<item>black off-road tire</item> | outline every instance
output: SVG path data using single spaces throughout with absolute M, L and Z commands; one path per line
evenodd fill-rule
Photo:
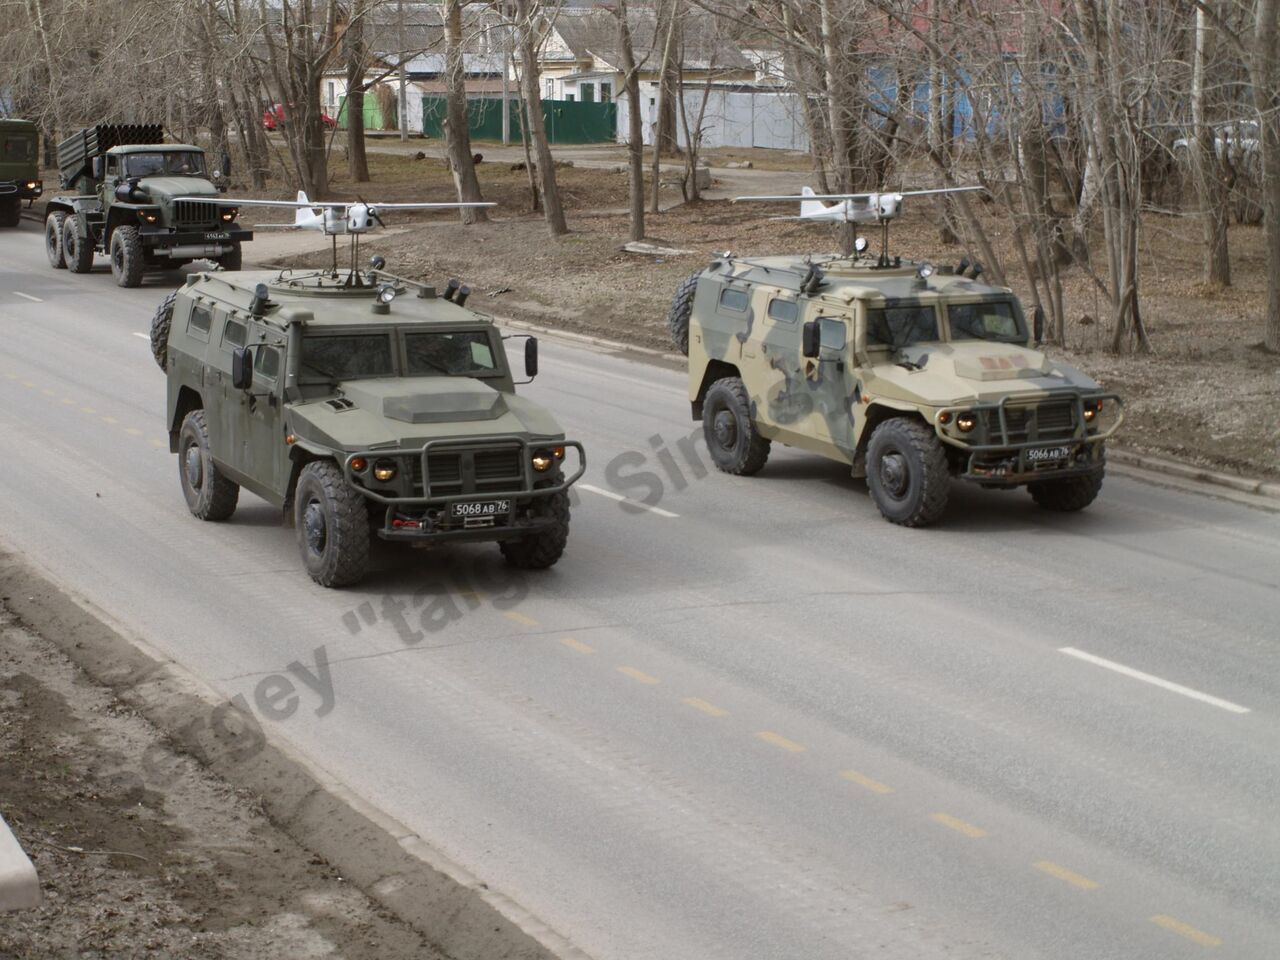
M 1086 475 L 1062 479 L 1041 481 L 1029 483 L 1027 489 L 1036 504 L 1044 509 L 1056 512 L 1076 512 L 1088 506 L 1096 499 L 1103 485 L 1105 467 L 1101 465 L 1097 471 Z
M 54 269 L 66 269 L 67 265 L 64 255 L 62 236 L 63 226 L 66 215 L 63 211 L 55 211 L 48 214 L 45 225 L 45 243 L 46 251 L 50 265 Z
M 681 353 L 687 356 L 689 347 L 689 323 L 698 279 L 702 274 L 701 270 L 688 276 L 678 285 L 669 310 L 668 324 L 673 344 Z
M 333 461 L 317 460 L 305 465 L 300 473 L 294 497 L 294 522 L 302 561 L 309 575 L 319 584 L 326 587 L 339 587 L 358 583 L 366 573 L 370 551 L 371 535 L 368 510 L 364 497 L 348 484 L 338 466 Z
M 158 306 L 151 322 L 150 334 L 151 350 L 156 361 L 162 370 L 167 369 L 167 356 L 168 342 L 177 291 L 175 290 L 166 296 Z
M 751 403 L 744 384 L 740 378 L 732 377 L 715 381 L 708 390 L 703 403 L 703 419 L 704 435 L 711 456 L 718 469 L 730 474 L 748 476 L 759 472 L 764 466 L 770 453 L 771 441 L 758 433 L 752 418 Z
M 178 447 L 178 463 L 181 486 L 188 506 L 192 514 L 202 520 L 215 522 L 228 521 L 236 509 L 240 487 L 224 476 L 213 462 L 205 413 L 201 408 L 187 414 L 180 428 Z
M 230 251 L 224 254 L 215 261 L 223 271 L 238 271 L 242 269 L 242 249 L 240 244 L 236 243 Z
M 142 281 L 145 263 L 145 256 L 139 230 L 136 226 L 128 225 L 118 227 L 112 232 L 109 249 L 112 272 L 118 286 L 129 288 L 138 287 Z
M 21 198 L 14 196 L 10 197 L 0 198 L 0 227 L 13 228 L 19 226 L 21 217 Z
M 64 258 L 67 269 L 73 273 L 82 274 L 88 273 L 92 269 L 94 254 L 92 237 L 81 238 L 77 236 L 75 229 L 77 218 L 73 216 L 66 216 L 63 221 L 62 236 L 62 245 Z
M 554 525 L 544 528 L 539 532 L 520 539 L 500 542 L 498 547 L 506 561 L 513 566 L 523 569 L 546 569 L 555 564 L 564 552 L 569 534 L 570 506 L 567 490 L 535 499 L 531 511 L 535 516 L 555 518 Z
M 883 517 L 893 523 L 909 527 L 925 526 L 938 520 L 945 510 L 950 488 L 950 479 L 946 455 L 933 429 L 919 420 L 895 417 L 881 423 L 872 434 L 867 450 L 867 481 L 872 496 Z

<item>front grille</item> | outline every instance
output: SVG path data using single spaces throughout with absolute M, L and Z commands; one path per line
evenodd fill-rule
M 216 226 L 219 221 L 219 208 L 217 204 L 207 202 L 186 200 L 179 200 L 174 202 L 174 209 L 175 227 L 209 227 Z
M 1006 407 L 1004 414 L 1008 434 L 1007 441 L 1013 443 L 1033 441 L 1067 439 L 1074 435 L 1075 419 L 1075 404 L 1069 401 L 1042 403 L 1033 407 Z M 998 434 L 998 413 L 992 413 L 992 430 Z
M 416 457 L 413 462 L 412 475 L 415 494 L 433 497 L 475 493 L 482 494 L 518 493 L 525 488 L 525 474 L 521 447 L 513 446 L 473 450 L 467 449 L 432 452 L 428 454 L 429 491 L 423 492 L 422 459 Z

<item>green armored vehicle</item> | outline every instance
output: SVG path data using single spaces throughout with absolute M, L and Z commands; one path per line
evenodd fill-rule
M 46 247 L 50 265 L 77 273 L 90 272 L 95 254 L 109 255 L 113 274 L 118 285 L 131 288 L 141 284 L 145 272 L 175 270 L 195 260 L 210 260 L 226 270 L 240 270 L 243 244 L 254 235 L 236 224 L 237 208 L 214 202 L 221 193 L 211 180 L 222 178 L 227 171 L 208 172 L 204 151 L 194 145 L 164 144 L 162 126 L 110 124 L 86 128 L 57 145 L 62 188 L 68 192 L 49 199 L 46 215 Z
M 520 568 L 546 568 L 558 561 L 566 545 L 569 521 L 568 488 L 586 469 L 582 445 L 568 439 L 547 410 L 517 395 L 503 339 L 490 319 L 465 307 L 468 289 L 454 281 L 438 296 L 434 288 L 385 274 L 378 266 L 342 277 L 335 271 L 293 276 L 290 272 L 196 273 L 158 309 L 151 331 L 152 349 L 168 380 L 167 424 L 184 497 L 194 516 L 222 522 L 233 515 L 241 487 L 282 508 L 285 522 L 295 526 L 302 562 L 313 579 L 325 586 L 351 585 L 365 575 L 372 537 L 421 545 L 463 541 L 497 541 L 507 561 Z M 537 374 L 537 342 L 529 337 L 524 352 L 525 375 Z M 568 472 L 566 452 L 572 448 L 576 469 Z
M 0 118 L 0 227 L 16 227 L 19 223 L 22 200 L 35 200 L 43 193 L 43 185 L 39 176 L 38 157 L 38 129 L 32 121 Z
M 1091 504 L 1101 487 L 1105 465 L 1104 443 L 1122 419 L 1119 398 L 1070 366 L 1051 360 L 1034 348 L 1041 332 L 1029 330 L 1022 308 L 1010 289 L 979 282 L 980 268 L 963 261 L 958 269 L 865 254 L 862 240 L 855 256 L 737 258 L 727 253 L 684 281 L 676 293 L 669 319 L 676 345 L 687 354 L 693 419 L 701 419 L 712 459 L 722 471 L 748 476 L 764 468 L 772 440 L 849 464 L 853 477 L 865 477 L 873 499 L 886 520 L 908 526 L 927 525 L 944 513 L 952 477 L 996 488 L 1026 486 L 1037 504 L 1054 511 L 1075 511 Z

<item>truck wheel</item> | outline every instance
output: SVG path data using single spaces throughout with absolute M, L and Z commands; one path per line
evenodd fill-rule
M 1083 509 L 1092 503 L 1100 492 L 1103 482 L 1105 467 L 1100 467 L 1096 472 L 1086 475 L 1056 480 L 1036 481 L 1028 484 L 1028 491 L 1037 505 L 1044 509 L 1056 512 L 1075 512 Z
M 306 464 L 300 473 L 294 499 L 294 518 L 300 552 L 307 571 L 314 581 L 325 587 L 345 586 L 358 582 L 365 575 L 370 549 L 370 532 L 367 507 L 362 496 L 346 482 L 341 471 L 333 461 L 319 460 Z
M 80 238 L 76 231 L 77 218 L 73 216 L 64 217 L 62 228 L 62 246 L 66 267 L 73 273 L 81 274 L 88 273 L 92 269 L 94 253 L 92 237 Z
M 242 249 L 240 243 L 235 243 L 231 250 L 219 257 L 216 262 L 223 271 L 238 271 L 242 269 Z
M 499 542 L 499 547 L 503 556 L 510 565 L 523 569 L 546 569 L 555 564 L 561 557 L 566 547 L 569 530 L 570 508 L 567 490 L 534 500 L 531 512 L 536 516 L 554 518 L 555 524 L 544 528 L 539 533 L 516 540 Z
M 204 411 L 199 408 L 187 414 L 180 429 L 178 445 L 178 463 L 182 490 L 191 513 L 202 520 L 214 522 L 225 521 L 233 515 L 238 502 L 239 486 L 225 477 L 212 460 L 207 424 Z
M 118 286 L 129 288 L 140 286 L 142 280 L 144 264 L 144 253 L 138 227 L 129 225 L 117 227 L 112 234 L 110 244 L 111 269 Z
M 168 339 L 172 321 L 173 311 L 178 291 L 175 290 L 162 300 L 156 310 L 151 323 L 150 334 L 151 350 L 156 361 L 162 370 L 166 369 Z
M 867 450 L 867 481 L 873 498 L 882 515 L 891 522 L 910 527 L 924 526 L 937 520 L 945 510 L 949 492 L 950 480 L 945 453 L 936 435 L 930 427 L 916 420 L 895 417 L 881 423 L 872 434 Z
M 757 473 L 766 463 L 770 450 L 770 441 L 757 433 L 752 417 L 750 401 L 745 387 L 741 379 L 734 377 L 719 380 L 713 383 L 707 392 L 703 406 L 703 422 L 704 434 L 712 459 L 720 470 L 731 474 L 748 476 Z
M 46 219 L 45 232 L 45 243 L 48 260 L 53 269 L 65 269 L 67 265 L 65 260 L 62 240 L 63 224 L 66 214 L 58 210 L 49 214 Z
M 668 325 L 674 346 L 684 355 L 688 356 L 689 324 L 697 281 L 702 274 L 701 270 L 688 276 L 678 285 L 669 310 Z
M 16 197 L 0 199 L 0 227 L 15 227 L 19 226 L 21 215 L 21 199 Z

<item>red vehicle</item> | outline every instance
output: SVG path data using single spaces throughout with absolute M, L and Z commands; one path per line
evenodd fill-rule
M 283 104 L 277 103 L 263 110 L 262 120 L 264 129 L 268 131 L 275 131 L 285 120 L 285 108 Z M 321 116 L 322 123 L 326 129 L 335 129 L 338 125 L 337 120 L 322 111 Z

